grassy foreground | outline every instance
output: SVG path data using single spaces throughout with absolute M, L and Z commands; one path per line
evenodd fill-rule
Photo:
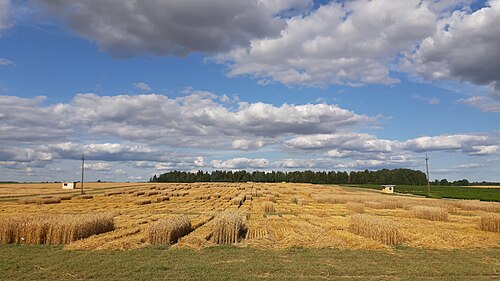
M 500 276 L 500 249 L 445 251 L 433 251 L 405 248 L 396 248 L 393 252 L 323 249 L 305 249 L 301 248 L 277 251 L 230 247 L 213 247 L 198 251 L 180 249 L 170 250 L 160 247 L 151 247 L 127 251 L 73 251 L 65 250 L 60 246 L 0 245 L 0 280 L 7 280 L 156 280 L 252 280 L 259 279 L 282 280 L 313 280 L 322 279 L 345 280 L 359 279 L 364 280 L 392 280 L 397 279 L 416 280 L 498 280 Z
M 431 198 L 444 198 L 467 199 L 472 200 L 493 201 L 500 202 L 500 188 L 476 188 L 457 186 L 431 186 Z M 418 195 L 427 196 L 427 185 L 395 185 L 395 192 L 409 194 L 413 194 Z M 381 189 L 379 185 L 362 184 L 360 185 L 345 185 L 348 186 L 375 189 Z

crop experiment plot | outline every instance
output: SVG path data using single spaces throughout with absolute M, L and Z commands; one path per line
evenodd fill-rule
M 80 193 L 80 189 L 68 190 L 62 190 L 62 183 L 24 183 L 20 184 L 0 184 L 0 200 L 15 198 L 22 198 L 28 196 L 38 195 L 43 196 L 56 195 L 60 196 L 75 195 Z M 117 189 L 138 186 L 144 186 L 144 183 L 85 183 L 84 187 L 87 193 L 91 193 L 102 192 L 109 189 Z M 76 188 L 80 188 L 80 183 L 78 183 Z
M 467 200 L 429 199 L 410 196 L 388 195 L 372 190 L 363 190 L 347 187 L 284 183 L 280 184 L 246 183 L 143 184 L 109 183 L 100 185 L 90 183 L 86 196 L 80 196 L 77 191 L 63 192 L 58 185 L 14 185 L 0 186 L 0 191 L 3 197 L 0 203 L 0 224 L 9 226 L 12 231 L 1 234 L 3 243 L 28 243 L 20 238 L 29 239 L 30 243 L 63 243 L 67 249 L 134 249 L 152 245 L 169 245 L 174 248 L 192 248 L 197 249 L 224 244 L 232 244 L 237 246 L 272 249 L 283 249 L 291 247 L 357 249 L 392 249 L 393 245 L 401 245 L 413 248 L 434 249 L 480 249 L 500 247 L 500 203 Z M 35 229 L 39 236 L 27 236 L 27 226 Z M 88 214 L 100 214 L 101 224 Z M 53 238 L 47 233 L 63 233 L 54 235 L 67 238 Z
M 65 244 L 89 237 L 90 236 L 114 230 L 113 216 L 108 214 L 90 214 L 82 215 L 78 214 L 68 215 L 43 215 L 35 215 L 13 216 L 0 217 L 0 243 L 7 244 L 15 243 L 18 244 Z

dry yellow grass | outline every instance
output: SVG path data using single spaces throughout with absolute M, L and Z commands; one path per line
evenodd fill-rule
M 152 224 L 148 232 L 148 240 L 150 244 L 157 245 L 161 244 L 164 245 L 169 245 L 173 243 L 177 242 L 178 239 L 187 234 L 192 230 L 191 221 L 187 216 L 181 215 L 173 217 L 159 220 Z
M 358 235 L 375 240 L 387 245 L 392 245 L 399 244 L 404 240 L 399 229 L 397 223 L 391 220 L 381 218 L 365 215 L 356 215 L 351 217 L 349 221 L 349 231 L 357 235 Z
M 425 219 L 433 221 L 447 221 L 448 219 L 448 211 L 444 208 L 437 207 L 423 206 L 416 206 L 411 209 L 411 210 L 414 216 L 421 219 Z
M 478 224 L 478 228 L 485 231 L 498 232 L 500 232 L 500 214 L 496 213 L 486 213 L 481 215 Z
M 94 235 L 110 231 L 114 229 L 114 224 L 112 215 L 108 214 L 87 214 L 83 215 L 43 215 L 33 216 L 5 217 L 0 217 L 0 243 L 7 244 L 13 243 L 30 244 L 65 244 Z
M 240 239 L 243 234 L 245 227 L 242 214 L 238 212 L 232 211 L 223 211 L 215 218 L 213 227 L 211 240 L 217 244 L 230 244 L 237 243 Z

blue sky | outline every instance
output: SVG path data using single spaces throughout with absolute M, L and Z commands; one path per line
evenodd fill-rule
M 147 1 L 0 1 L 0 180 L 35 181 L 77 180 L 80 154 L 86 154 L 89 180 L 146 180 L 152 175 L 172 170 L 225 169 L 268 170 L 356 170 L 390 168 L 423 169 L 425 153 L 431 157 L 431 179 L 460 179 L 500 181 L 500 32 L 490 27 L 500 24 L 500 1 L 348 1 L 344 2 L 274 1 Z

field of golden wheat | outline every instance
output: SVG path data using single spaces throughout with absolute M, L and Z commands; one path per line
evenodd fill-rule
M 395 245 L 427 249 L 483 249 L 500 247 L 500 203 L 465 200 L 429 199 L 412 196 L 385 194 L 372 190 L 362 190 L 348 187 L 284 183 L 275 184 L 255 183 L 132 184 L 127 183 L 87 183 L 86 196 L 79 196 L 77 191 L 62 191 L 59 184 L 22 185 L 12 184 L 0 186 L 0 224 L 13 225 L 7 234 L 8 227 L 3 227 L 0 236 L 14 238 L 0 240 L 12 243 L 28 243 L 23 234 L 34 228 L 41 237 L 33 237 L 28 241 L 64 241 L 65 249 L 132 249 L 144 247 L 151 244 L 170 244 L 175 248 L 190 248 L 199 249 L 220 244 L 233 244 L 237 246 L 270 249 L 284 249 L 288 247 L 390 250 Z M 59 221 L 58 231 L 71 232 L 74 222 L 95 214 L 114 219 L 111 228 L 106 220 L 106 232 L 101 227 L 93 232 L 93 224 L 77 231 L 88 233 L 82 239 L 50 240 L 49 233 L 52 229 L 46 217 L 51 217 L 51 221 Z M 68 237 L 78 237 L 73 233 L 67 233 Z M 36 221 L 44 221 L 42 227 Z

